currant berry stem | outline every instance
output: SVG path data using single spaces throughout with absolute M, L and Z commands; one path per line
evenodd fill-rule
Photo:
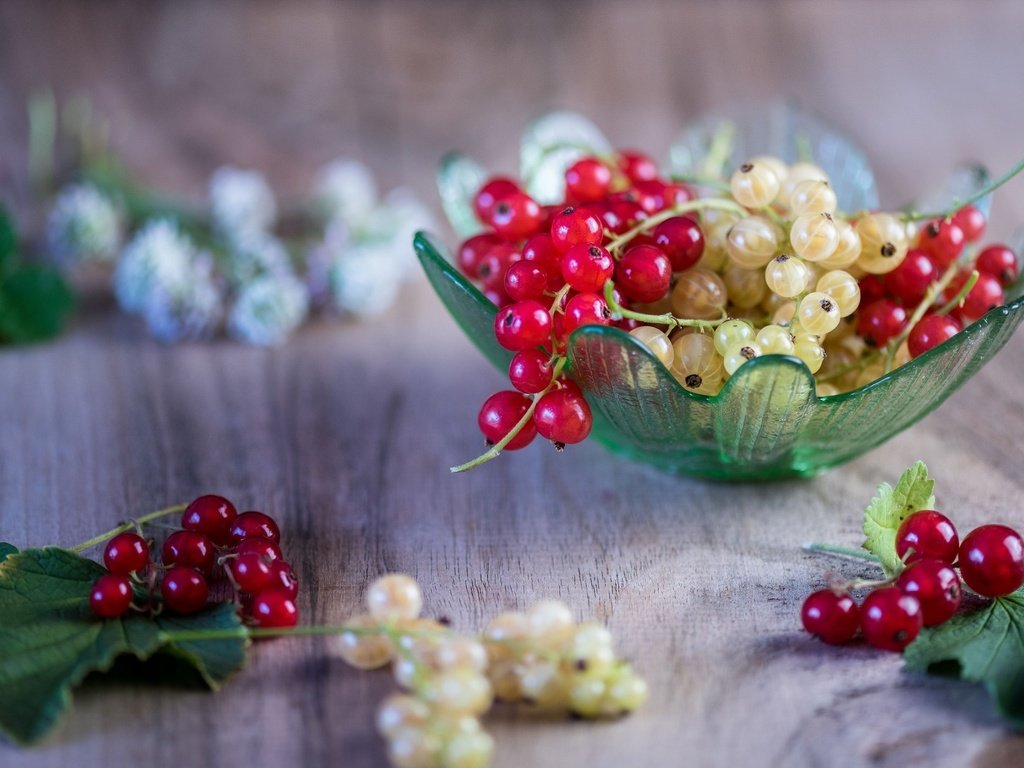
M 811 542 L 802 546 L 805 551 L 851 558 L 879 564 L 880 562 L 878 557 L 864 550 L 844 547 L 835 545 Z
M 180 513 L 186 509 L 187 504 L 179 504 L 158 510 L 138 518 L 126 522 L 110 530 L 72 547 L 68 548 L 69 552 L 79 553 L 97 545 L 104 543 L 114 536 L 123 532 L 130 531 L 151 521 L 171 515 Z
M 956 275 L 959 267 L 959 261 L 953 261 L 940 278 L 929 287 L 924 297 L 915 309 L 902 331 L 893 339 L 889 343 L 884 365 L 883 373 L 889 373 L 892 369 L 895 356 L 900 347 L 909 336 L 913 329 L 934 303 L 936 299 Z
M 954 206 L 944 211 L 927 213 L 909 212 L 902 217 L 905 222 L 938 219 L 946 219 L 956 212 L 979 201 L 1012 179 L 1024 169 L 1024 158 L 1007 172 L 965 200 L 956 202 Z
M 607 251 L 616 251 L 638 235 L 671 218 L 687 213 L 705 209 L 721 210 L 736 213 L 742 216 L 748 215 L 747 210 L 738 204 L 730 200 L 719 198 L 699 198 L 671 207 L 645 219 L 638 224 L 604 246 Z
M 660 325 L 667 325 L 671 329 L 682 327 L 693 327 L 701 329 L 713 329 L 717 327 L 728 319 L 728 313 L 722 308 L 720 318 L 712 320 L 706 320 L 678 318 L 670 313 L 656 315 L 636 312 L 622 307 L 616 300 L 614 294 L 615 283 L 610 280 L 605 283 L 604 292 L 604 297 L 613 319 L 629 318 L 646 323 Z
M 977 270 L 973 270 L 965 283 L 952 299 L 934 313 L 938 315 L 946 315 L 954 309 L 961 305 L 968 294 L 974 288 L 980 277 L 980 272 Z

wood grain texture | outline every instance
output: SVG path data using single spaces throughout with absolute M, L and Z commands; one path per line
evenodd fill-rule
M 311 622 L 338 622 L 356 610 L 367 581 L 386 570 L 408 571 L 422 581 L 430 612 L 476 628 L 497 611 L 557 595 L 586 616 L 605 620 L 653 688 L 651 704 L 635 717 L 609 725 L 546 722 L 500 707 L 491 718 L 499 766 L 1010 766 L 1024 763 L 1024 740 L 1001 725 L 979 687 L 902 672 L 900 659 L 856 647 L 837 651 L 817 644 L 798 631 L 798 605 L 832 565 L 800 553 L 806 539 L 857 544 L 860 510 L 877 485 L 921 457 L 939 479 L 939 501 L 965 529 L 992 518 L 1021 526 L 1024 344 L 1018 339 L 929 419 L 864 457 L 813 481 L 731 486 L 677 478 L 616 459 L 592 444 L 556 456 L 539 446 L 462 477 L 449 477 L 446 466 L 476 454 L 475 407 L 501 383 L 419 283 L 391 317 L 371 325 L 317 321 L 279 351 L 252 350 L 229 342 L 162 347 L 115 310 L 107 294 L 89 295 L 72 331 L 53 345 L 0 353 L 0 538 L 24 544 L 73 543 L 120 520 L 212 489 L 279 516 L 303 583 L 302 610 Z M 357 154 L 378 169 L 385 185 L 405 183 L 430 196 L 432 167 L 442 152 L 455 146 L 513 169 L 516 138 L 527 118 L 557 105 L 588 111 L 619 142 L 662 150 L 686 118 L 733 100 L 795 98 L 844 128 L 875 160 L 884 199 L 897 203 L 937 180 L 955 160 L 975 156 L 999 170 L 1020 157 L 1023 6 L 1015 2 L 595 2 L 478 4 L 467 2 L 38 3 L 6 0 L 0 6 L 0 193 L 31 221 L 23 173 L 24 101 L 33 88 L 51 83 L 60 96 L 86 90 L 112 122 L 115 144 L 138 175 L 175 192 L 199 197 L 207 174 L 222 161 L 262 167 L 286 195 L 299 195 L 319 164 L 337 154 Z M 89 686 L 77 695 L 75 711 L 43 746 L 27 751 L 0 744 L 0 764 L 14 768 L 81 766 L 380 766 L 384 749 L 371 728 L 374 706 L 392 687 L 388 675 L 354 672 L 330 654 L 326 640 L 293 640 L 260 645 L 249 668 L 216 696 L 127 685 Z M 998 196 L 993 232 L 1003 236 L 1024 219 L 1024 184 Z

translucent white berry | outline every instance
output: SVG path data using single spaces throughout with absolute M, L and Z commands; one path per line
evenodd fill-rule
M 745 207 L 753 209 L 758 209 L 771 205 L 779 193 L 781 184 L 780 179 L 769 165 L 752 162 L 747 162 L 740 166 L 733 174 L 730 180 L 730 190 L 735 200 Z
M 782 232 L 772 221 L 759 216 L 749 216 L 738 221 L 729 229 L 726 239 L 726 248 L 730 257 L 735 264 L 748 269 L 757 269 L 763 267 L 775 256 L 782 242 Z
M 724 366 L 726 373 L 732 376 L 745 363 L 757 357 L 761 356 L 762 351 L 759 345 L 754 341 L 745 341 L 737 344 L 729 348 L 724 355 Z
M 768 292 L 766 283 L 759 271 L 747 269 L 733 265 L 726 269 L 722 276 L 728 292 L 729 299 L 734 306 L 743 309 L 749 309 L 759 305 Z
M 384 666 L 392 660 L 394 653 L 394 648 L 391 642 L 384 634 L 372 632 L 364 633 L 357 630 L 379 627 L 379 621 L 368 614 L 360 614 L 349 619 L 346 624 L 352 627 L 354 631 L 347 631 L 339 635 L 337 641 L 338 654 L 349 664 L 359 669 L 374 669 Z
M 378 732 L 386 738 L 392 738 L 403 728 L 411 726 L 420 727 L 426 724 L 430 718 L 430 709 L 427 704 L 417 697 L 406 694 L 392 694 L 383 701 L 378 708 L 375 721 Z
M 816 291 L 826 293 L 836 300 L 842 317 L 846 317 L 852 314 L 858 307 L 860 303 L 860 290 L 858 281 L 845 271 L 839 270 L 832 270 L 824 274 L 817 282 Z
M 777 354 L 792 355 L 794 350 L 794 338 L 789 330 L 778 325 L 767 325 L 758 331 L 755 339 L 764 354 Z
M 908 242 L 904 226 L 896 217 L 885 213 L 874 213 L 863 217 L 856 223 L 856 230 L 860 238 L 862 249 L 857 265 L 866 272 L 873 274 L 884 274 L 890 272 L 902 263 L 908 250 Z
M 836 212 L 837 204 L 836 195 L 828 181 L 817 179 L 809 179 L 796 184 L 790 197 L 790 208 L 795 215 L 831 213 Z
M 811 273 L 806 263 L 799 258 L 785 254 L 781 254 L 769 262 L 765 268 L 764 277 L 764 282 L 771 291 L 779 296 L 786 298 L 792 298 L 804 292 L 807 288 Z
M 387 620 L 414 619 L 420 615 L 423 603 L 421 590 L 415 579 L 405 574 L 388 574 L 375 580 L 367 589 L 365 600 L 370 615 L 377 619 Z
M 630 335 L 637 339 L 655 355 L 663 365 L 670 368 L 674 357 L 674 351 L 669 337 L 661 330 L 652 326 L 641 326 L 630 331 Z
M 720 355 L 724 355 L 733 347 L 754 339 L 755 332 L 752 326 L 744 320 L 732 319 L 724 322 L 717 327 L 714 333 L 714 348 Z
M 839 234 L 832 216 L 826 213 L 815 213 L 798 216 L 793 222 L 790 231 L 790 242 L 797 256 L 808 261 L 814 262 L 826 259 L 834 253 L 838 245 L 839 239 Z
M 838 302 L 828 294 L 816 291 L 808 294 L 801 300 L 798 311 L 798 321 L 801 329 L 807 333 L 819 336 L 823 336 L 835 329 L 839 323 L 841 316 Z

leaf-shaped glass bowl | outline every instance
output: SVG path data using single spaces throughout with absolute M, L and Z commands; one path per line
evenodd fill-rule
M 817 397 L 811 372 L 796 357 L 765 355 L 744 364 L 715 397 L 695 394 L 683 389 L 647 348 L 619 328 L 584 326 L 570 336 L 568 352 L 571 376 L 580 385 L 595 415 L 592 437 L 615 452 L 669 471 L 724 480 L 758 480 L 812 475 L 862 454 L 915 423 L 938 406 L 1000 350 L 1021 322 L 1024 288 L 1018 283 L 1009 292 L 1009 303 L 993 310 L 943 344 L 861 388 L 840 395 Z M 497 308 L 451 265 L 446 249 L 427 233 L 418 233 L 413 243 L 425 272 L 438 296 L 472 342 L 499 369 L 506 371 L 512 355 L 497 344 L 492 327 Z M 790 144 L 807 141 L 815 158 L 829 171 L 837 189 L 846 190 L 839 203 L 850 211 L 876 200 L 873 178 L 864 158 L 842 139 L 815 124 L 791 121 L 789 131 L 772 135 Z M 988 174 L 974 168 L 958 171 L 930 202 L 941 205 L 955 198 L 963 199 L 985 183 Z M 758 142 L 757 134 L 744 133 L 740 145 L 746 154 L 770 152 L 792 160 L 796 149 Z M 700 162 L 700 124 L 683 136 L 692 162 Z M 686 168 L 679 144 L 672 152 L 675 168 Z M 845 179 L 845 172 L 854 172 L 856 180 Z

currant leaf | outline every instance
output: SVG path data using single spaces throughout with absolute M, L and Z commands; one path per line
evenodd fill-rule
M 109 670 L 118 657 L 128 655 L 145 661 L 167 653 L 193 667 L 212 690 L 244 664 L 246 640 L 233 604 L 223 603 L 189 616 L 161 615 L 154 618 L 135 613 L 113 620 L 101 620 L 90 613 L 89 598 L 92 582 L 106 571 L 97 563 L 62 549 L 52 547 L 10 552 L 10 544 L 5 558 L 0 561 L 0 688 L 0 730 L 16 742 L 29 744 L 44 737 L 70 705 L 71 689 L 92 672 Z M 239 628 L 239 637 L 213 640 L 168 642 L 164 633 L 191 630 Z
M 901 570 L 902 564 L 897 554 L 895 545 L 897 530 L 905 518 L 916 511 L 934 508 L 934 481 L 929 475 L 925 464 L 919 461 L 902 474 L 895 488 L 886 483 L 880 484 L 876 495 L 866 509 L 864 514 L 863 531 L 866 537 L 863 547 L 877 557 L 887 576 L 892 576 Z
M 45 266 L 17 264 L 11 269 L 6 277 L 0 280 L 0 342 L 27 343 L 43 340 L 56 335 L 62 328 L 65 318 L 73 304 L 72 293 L 57 270 Z
M 947 622 L 932 628 L 926 628 L 904 652 L 907 667 L 913 670 L 933 672 L 948 672 L 950 663 L 954 665 L 960 678 L 984 684 L 1001 715 L 1015 725 L 1024 727 L 1024 589 L 1007 596 L 995 599 L 982 608 L 955 616 Z

